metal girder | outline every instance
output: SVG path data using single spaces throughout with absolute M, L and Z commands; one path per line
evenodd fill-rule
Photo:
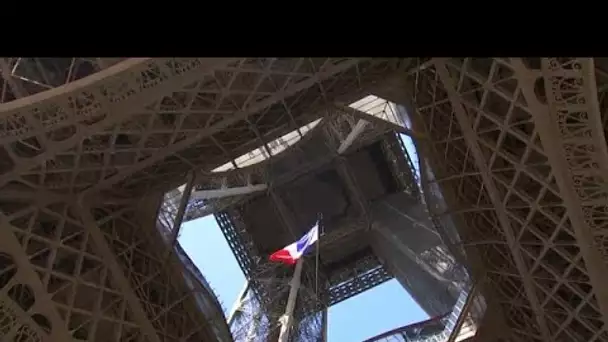
M 28 94 L 24 87 L 17 83 L 11 74 L 10 70 L 10 66 L 7 60 L 3 58 L 0 58 L 0 66 L 2 78 L 7 82 L 16 98 L 21 98 L 27 96 Z M 39 132 L 36 136 L 40 143 L 44 145 L 48 144 L 48 140 L 44 132 L 41 121 L 37 120 L 32 113 L 28 113 L 28 115 L 24 117 L 26 124 L 30 126 L 34 131 Z
M 142 304 L 138 298 L 121 268 L 114 254 L 110 248 L 102 232 L 97 225 L 89 207 L 81 203 L 78 204 L 80 210 L 83 223 L 88 231 L 96 246 L 102 256 L 104 262 L 110 271 L 113 280 L 124 293 L 126 299 L 136 320 L 147 337 L 152 342 L 161 342 L 160 338 L 157 334 L 149 318 L 143 308 Z
M 406 256 L 421 267 L 425 271 L 430 274 L 434 277 L 442 281 L 449 281 L 436 271 L 427 261 L 422 259 L 403 242 L 394 232 L 382 225 L 374 224 L 376 225 L 371 226 L 382 235 L 386 241 L 393 244 Z
M 236 204 L 247 198 L 247 195 L 266 190 L 267 184 L 252 184 L 259 180 L 264 180 L 262 169 L 259 167 L 246 167 L 248 168 L 215 173 L 192 172 L 194 178 L 192 190 L 186 208 L 184 220 L 188 221 L 217 212 Z M 186 183 L 175 189 L 166 193 L 162 205 L 165 211 L 174 211 L 178 209 L 179 201 L 186 191 Z
M 28 320 L 20 324 L 34 330 L 37 335 L 44 336 L 46 332 L 52 340 L 63 341 L 67 341 L 71 340 L 71 335 L 66 328 L 66 323 L 61 317 L 44 285 L 32 265 L 26 252 L 21 248 L 21 244 L 9 227 L 10 223 L 4 213 L 0 213 L 0 250 L 7 252 L 12 256 L 18 270 L 16 275 L 20 278 L 20 283 L 23 283 L 30 287 L 33 292 L 35 300 L 34 305 L 37 312 L 44 315 L 50 320 L 51 326 L 51 330 L 47 332 L 40 329 L 38 322 L 32 321 L 31 313 L 24 312 L 20 310 L 24 317 Z M 4 299 L 0 298 L 0 307 Z
M 368 201 L 358 184 L 357 180 L 353 174 L 352 169 L 348 161 L 343 156 L 338 156 L 336 161 L 338 174 L 339 174 L 346 184 L 349 193 L 353 198 L 359 207 L 361 214 L 365 216 L 367 221 L 369 221 L 369 208 Z
M 601 243 L 608 236 L 604 210 L 608 202 L 608 154 L 605 135 L 597 95 L 594 62 L 592 58 L 542 58 L 540 70 L 528 69 L 520 58 L 512 58 L 511 61 L 526 101 L 531 108 L 541 141 L 552 167 L 552 171 L 560 190 L 590 278 L 594 293 L 601 311 L 604 324 L 608 326 L 608 287 L 605 282 L 608 271 Z M 535 82 L 542 76 L 546 97 L 545 105 L 535 93 Z
M 215 215 L 216 220 L 234 255 L 238 263 L 246 278 L 247 279 L 251 279 L 252 273 L 252 268 L 255 264 L 257 255 L 253 249 L 253 243 L 245 230 L 238 227 L 239 223 L 234 221 L 238 219 L 226 212 L 220 212 Z
M 267 189 L 267 184 L 257 184 L 255 185 L 251 185 L 239 187 L 229 187 L 217 189 L 209 190 L 201 190 L 193 192 L 191 196 L 192 199 L 200 199 L 204 200 L 236 196 L 250 194 L 256 192 L 263 191 Z
M 465 109 L 457 92 L 453 81 L 450 76 L 447 68 L 445 59 L 435 59 L 435 65 L 436 71 L 447 93 L 448 98 L 452 106 L 455 115 L 464 135 L 466 143 L 473 155 L 477 167 L 480 171 L 483 182 L 492 203 L 495 208 L 497 217 L 501 227 L 505 235 L 509 249 L 511 252 L 516 266 L 522 278 L 524 289 L 536 318 L 542 338 L 547 342 L 551 342 L 551 335 L 546 321 L 541 308 L 539 300 L 534 287 L 534 283 L 530 276 L 524 260 L 517 245 L 517 241 L 512 228 L 510 220 L 506 212 L 505 205 L 502 201 L 482 152 L 477 141 L 473 127 L 468 117 Z
M 390 115 L 383 112 L 372 114 L 361 110 L 361 108 L 353 108 L 343 104 L 337 103 L 336 108 L 349 114 L 352 115 L 360 120 L 376 124 L 385 126 L 399 133 L 414 137 L 423 137 L 420 133 L 413 131 L 402 122 L 403 118 L 400 116 L 404 113 L 393 113 Z M 377 98 L 383 101 L 385 106 L 399 105 L 388 100 Z M 388 109 L 392 112 L 395 112 L 392 107 Z M 392 121 L 391 118 L 395 118 Z
M 350 279 L 335 286 L 330 287 L 329 292 L 329 301 L 328 306 L 331 306 L 353 297 L 360 293 L 372 288 L 392 279 L 393 279 L 393 276 L 389 274 L 383 266 L 380 265 L 362 274 L 356 274 Z
M 364 120 L 359 120 L 355 126 L 345 139 L 344 139 L 340 145 L 337 150 L 338 154 L 342 154 L 352 145 L 355 140 L 363 131 L 369 123 L 370 122 L 368 122 Z
M 298 239 L 299 237 L 298 231 L 295 225 L 293 217 L 289 209 L 285 204 L 281 197 L 276 192 L 272 186 L 268 192 L 279 214 L 286 227 L 288 232 L 295 238 L 293 239 Z
M 16 201 L 34 203 L 44 203 L 64 201 L 69 201 L 71 198 L 68 196 L 58 194 L 44 190 L 40 190 L 21 188 L 14 188 L 7 186 L 0 191 L 0 199 L 7 201 Z
M 204 128 L 192 135 L 163 149 L 157 153 L 127 168 L 113 176 L 105 179 L 94 186 L 82 192 L 88 194 L 95 192 L 103 188 L 109 187 L 119 182 L 133 174 L 155 164 L 172 155 L 213 134 L 239 121 L 244 120 L 249 116 L 282 100 L 303 90 L 313 86 L 323 80 L 331 77 L 352 67 L 361 62 L 361 59 L 351 59 L 318 72 L 308 79 L 292 85 L 275 93 L 264 100 L 247 107 L 243 110 L 234 112 L 233 114 L 213 125 Z
M 173 249 L 175 248 L 185 213 L 186 213 L 187 205 L 192 195 L 192 190 L 194 186 L 195 174 L 191 173 L 188 178 L 187 182 L 181 197 L 173 223 L 172 227 L 171 236 L 169 240 L 168 253 L 172 253 Z
M 346 113 L 342 113 L 334 117 L 327 123 L 323 132 L 327 144 L 331 149 L 335 149 L 333 153 L 333 158 L 339 174 L 346 184 L 348 192 L 352 198 L 358 205 L 362 215 L 368 217 L 368 201 L 362 192 L 354 175 L 350 164 L 344 155 L 355 143 L 357 139 L 364 139 L 366 134 L 371 135 L 376 138 L 382 134 L 385 123 L 370 122 L 362 119 L 356 119 L 356 116 Z
M 364 233 L 368 229 L 370 225 L 368 220 L 364 217 L 359 217 L 342 224 L 346 227 L 344 228 L 330 231 L 323 234 L 323 238 L 319 240 L 319 245 L 321 249 L 325 248 L 334 244 L 338 244 L 340 240 L 346 237 L 350 236 L 354 234 L 360 234 Z
M 22 173 L 44 163 L 58 153 L 74 146 L 88 136 L 102 131 L 112 125 L 126 120 L 144 106 L 159 99 L 177 88 L 187 85 L 199 79 L 206 73 L 221 65 L 229 64 L 233 59 L 129 59 L 102 71 L 63 86 L 0 105 L 0 119 L 19 121 L 19 117 L 32 117 L 39 122 L 43 132 L 27 125 L 13 131 L 0 132 L 0 139 L 13 163 L 12 169 L 0 176 L 0 186 L 16 178 Z M 39 135 L 47 135 L 66 127 L 73 127 L 73 132 L 69 137 L 49 142 L 36 154 L 30 157 L 20 156 L 8 143 Z M 53 120 L 44 119 L 43 113 L 48 113 L 52 109 Z M 76 106 L 73 101 L 84 102 L 86 106 Z M 87 119 L 95 123 L 86 123 Z

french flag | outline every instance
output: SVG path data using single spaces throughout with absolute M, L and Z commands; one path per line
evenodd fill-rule
M 317 222 L 310 231 L 297 241 L 287 246 L 282 249 L 277 251 L 270 255 L 270 261 L 281 262 L 290 265 L 295 264 L 300 257 L 316 242 L 318 241 L 318 227 L 319 223 Z

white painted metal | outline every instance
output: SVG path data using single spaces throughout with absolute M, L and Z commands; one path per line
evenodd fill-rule
M 338 154 L 342 154 L 352 145 L 355 140 L 363 131 L 369 123 L 370 122 L 368 122 L 364 120 L 359 120 L 355 126 L 341 144 L 338 149 Z
M 265 190 L 269 187 L 265 184 L 257 184 L 255 185 L 250 185 L 242 187 L 236 187 L 219 189 L 209 190 L 201 190 L 193 192 L 191 196 L 192 199 L 211 199 L 242 195 Z

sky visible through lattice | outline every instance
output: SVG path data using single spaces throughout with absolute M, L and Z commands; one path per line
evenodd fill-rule
M 427 315 L 401 286 L 396 280 L 392 280 L 329 308 L 328 340 L 334 342 L 357 342 L 395 328 L 427 319 Z M 188 222 L 182 226 L 179 242 L 209 282 L 219 297 L 226 311 L 230 310 L 245 282 L 244 276 L 237 262 L 213 216 L 212 215 Z M 402 139 L 416 169 L 418 168 L 418 160 L 412 140 L 408 136 L 401 135 Z

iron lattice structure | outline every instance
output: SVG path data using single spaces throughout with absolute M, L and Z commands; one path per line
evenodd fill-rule
M 482 290 L 489 306 L 478 335 L 480 340 L 527 341 L 607 341 L 608 305 L 606 231 L 608 156 L 605 137 L 606 61 L 592 58 L 494 59 L 239 58 L 229 59 L 58 59 L 14 58 L 0 60 L 0 143 L 0 335 L 17 340 L 166 341 L 226 340 L 227 327 L 216 319 L 222 311 L 202 277 L 184 264 L 187 260 L 170 245 L 182 220 L 227 209 L 248 195 L 174 202 L 158 212 L 166 192 L 179 199 L 179 186 L 189 179 L 187 188 L 219 189 L 261 183 L 265 176 L 260 166 L 240 167 L 236 171 L 212 174 L 210 170 L 286 133 L 322 117 L 339 117 L 352 124 L 360 117 L 378 127 L 412 135 L 422 159 L 427 160 L 435 178 L 421 180 L 421 186 L 436 186 L 442 193 L 448 209 L 429 208 L 437 222 L 449 216 L 461 238 L 444 237 L 449 247 L 462 250 L 473 277 L 483 277 L 489 283 Z M 374 117 L 348 109 L 343 106 L 371 93 L 407 107 L 412 125 L 385 125 Z
M 231 332 L 235 341 L 246 341 L 253 342 L 277 339 L 281 325 L 281 318 L 284 314 L 289 290 L 290 277 L 292 269 L 271 263 L 261 263 L 256 269 L 256 273 L 252 275 L 251 281 L 239 299 L 230 319 Z M 321 294 L 314 287 L 315 274 L 310 267 L 303 274 L 304 285 L 299 289 L 297 302 L 298 308 L 294 317 L 295 322 L 290 330 L 290 341 L 315 342 L 322 341 L 323 327 L 323 315 L 322 311 L 325 301 Z

